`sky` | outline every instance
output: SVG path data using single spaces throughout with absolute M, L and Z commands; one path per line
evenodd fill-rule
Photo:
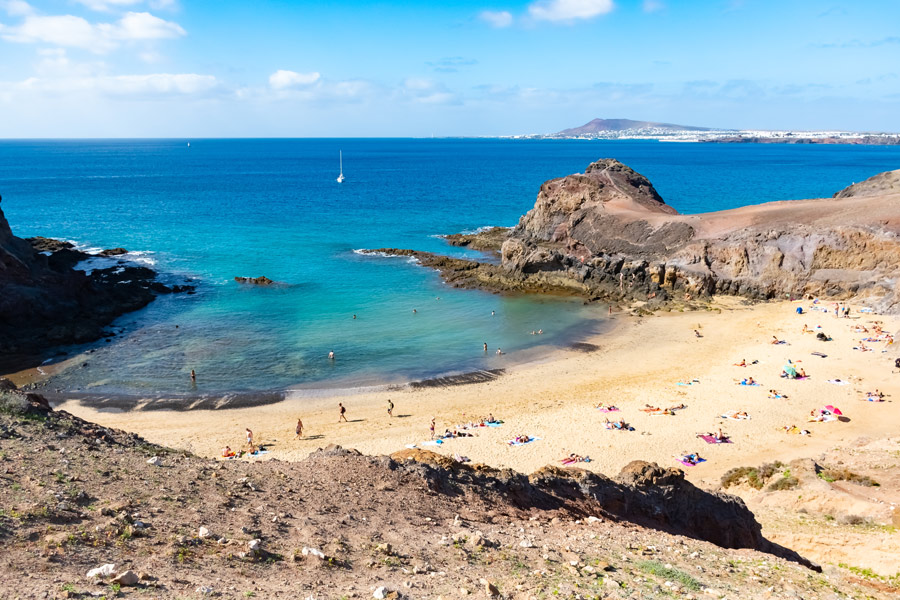
M 701 126 L 746 129 L 900 131 L 900 0 L 462 0 L 454 1 L 122 0 L 0 0 L 0 138 L 63 137 L 380 137 L 489 136 L 556 132 L 598 118 L 627 118 Z

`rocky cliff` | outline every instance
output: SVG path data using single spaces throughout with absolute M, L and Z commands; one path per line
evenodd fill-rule
M 39 363 L 44 353 L 54 346 L 92 341 L 105 335 L 106 327 L 120 315 L 146 306 L 157 294 L 191 290 L 190 286 L 166 286 L 156 280 L 156 273 L 149 269 L 122 263 L 87 273 L 73 269 L 77 263 L 90 257 L 65 242 L 40 238 L 25 240 L 14 236 L 4 215 L 0 209 L 0 372 L 31 366 Z M 123 249 L 115 249 L 111 255 L 122 255 Z
M 559 284 L 562 278 L 580 285 L 586 294 L 617 300 L 647 300 L 658 303 L 676 297 L 690 299 L 720 293 L 741 295 L 756 299 L 809 295 L 835 299 L 860 298 L 892 311 L 900 308 L 893 286 L 900 271 L 900 190 L 896 186 L 896 172 L 879 175 L 827 199 L 777 202 L 699 215 L 679 215 L 664 203 L 647 180 L 615 160 L 601 160 L 589 166 L 585 173 L 549 181 L 542 186 L 534 208 L 521 219 L 501 248 L 503 269 L 511 276 Z

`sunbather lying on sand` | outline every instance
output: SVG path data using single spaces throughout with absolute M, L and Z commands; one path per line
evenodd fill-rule
M 669 407 L 665 410 L 669 411 L 673 411 L 685 409 L 686 405 L 682 403 L 679 404 L 674 406 Z
M 745 411 L 731 411 L 733 412 L 724 413 L 722 416 L 729 419 L 736 420 L 749 420 L 750 418 L 749 414 Z
M 760 385 L 751 377 L 749 377 L 744 379 L 739 382 L 739 385 L 746 386 L 755 386 Z
M 867 392 L 866 396 L 863 400 L 875 402 L 884 402 L 884 394 L 877 389 L 873 392 Z
M 703 460 L 698 453 L 687 453 L 683 452 L 679 458 L 684 462 L 693 465 L 697 464 Z
M 745 367 L 747 366 L 746 360 L 745 359 L 741 359 L 743 360 L 739 363 L 734 363 L 734 366 Z
M 798 428 L 796 425 L 791 425 L 789 426 L 783 426 L 781 429 L 789 434 L 810 435 L 812 433 L 808 430 Z
M 574 463 L 590 461 L 586 457 L 573 453 L 561 459 L 561 463 L 565 465 L 576 464 Z
M 617 411 L 620 409 L 616 406 L 614 405 L 608 405 L 602 402 L 600 402 L 596 407 L 597 409 L 609 411 Z
M 698 433 L 696 437 L 711 437 L 720 442 L 728 439 L 728 435 L 722 432 L 720 427 L 716 432 L 712 433 L 713 432 Z
M 605 425 L 607 429 L 628 430 L 629 426 L 625 423 L 624 419 L 619 419 L 621 420 L 611 422 L 609 419 L 606 419 Z
M 779 393 L 779 392 L 774 389 L 770 389 L 769 392 L 768 397 L 771 399 L 787 399 L 788 397 L 787 395 Z
M 522 434 L 524 435 L 519 435 L 514 438 L 513 439 L 510 443 L 511 444 L 516 443 L 525 444 L 523 443 L 528 443 L 532 438 L 528 435 Z

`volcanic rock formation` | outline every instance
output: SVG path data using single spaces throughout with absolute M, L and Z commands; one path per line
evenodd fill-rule
M 93 341 L 107 334 L 104 329 L 120 315 L 146 306 L 158 294 L 193 290 L 191 286 L 166 286 L 156 280 L 157 274 L 148 268 L 121 263 L 87 273 L 73 268 L 77 263 L 92 257 L 77 250 L 70 243 L 44 238 L 25 240 L 14 236 L 4 215 L 0 209 L 0 371 L 27 367 L 39 363 L 42 353 L 57 345 Z M 113 248 L 106 256 L 121 254 L 125 250 Z
M 451 285 L 482 288 L 500 292 L 545 292 L 568 293 L 611 302 L 644 301 L 648 310 L 674 300 L 689 302 L 716 294 L 741 295 L 755 300 L 809 296 L 838 300 L 856 299 L 888 313 L 900 310 L 900 299 L 893 288 L 900 271 L 900 199 L 897 171 L 881 174 L 838 193 L 834 198 L 775 202 L 698 215 L 680 215 L 665 203 L 647 179 L 614 159 L 603 159 L 592 164 L 583 172 L 543 183 L 533 209 L 521 218 L 500 247 L 500 265 L 437 256 L 409 250 L 379 249 L 382 253 L 414 256 L 424 265 L 438 269 Z M 494 229 L 480 247 L 496 247 L 498 234 Z M 462 238 L 471 247 L 479 247 L 478 235 Z

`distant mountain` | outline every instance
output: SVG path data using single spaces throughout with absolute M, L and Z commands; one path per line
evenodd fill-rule
M 561 131 L 553 135 L 556 137 L 574 137 L 609 132 L 638 129 L 647 129 L 651 128 L 678 131 L 711 131 L 711 128 L 678 125 L 674 124 L 642 121 L 638 121 L 629 119 L 605 119 L 597 118 L 582 126 Z

